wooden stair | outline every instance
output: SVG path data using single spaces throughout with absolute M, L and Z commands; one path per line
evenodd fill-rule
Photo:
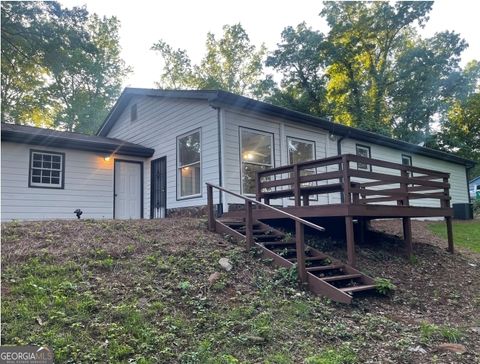
M 328 297 L 334 301 L 351 304 L 354 294 L 361 292 L 376 292 L 375 283 L 373 279 L 352 267 L 309 246 L 305 248 L 305 258 L 309 289 L 316 294 Z M 284 233 L 260 221 L 255 221 L 253 225 L 253 237 L 257 248 L 261 249 L 264 257 L 272 259 L 277 265 L 288 268 L 293 266 L 296 261 L 296 246 L 294 238 L 287 240 Z M 216 231 L 229 235 L 239 241 L 244 241 L 246 228 L 244 219 L 239 218 L 225 218 L 216 221 Z

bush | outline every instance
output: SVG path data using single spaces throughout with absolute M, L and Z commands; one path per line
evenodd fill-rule
M 473 201 L 473 212 L 474 216 L 480 216 L 480 200 L 478 199 L 477 199 Z
M 388 295 L 392 293 L 396 288 L 396 287 L 389 279 L 383 278 L 376 278 L 375 281 L 376 290 L 380 293 L 384 295 Z

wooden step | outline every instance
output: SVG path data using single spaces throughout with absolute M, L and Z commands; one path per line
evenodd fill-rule
M 254 233 L 253 237 L 255 240 L 258 239 L 283 239 L 283 236 L 271 234 L 268 234 L 256 235 Z
M 318 277 L 324 281 L 328 282 L 335 281 L 347 280 L 359 278 L 363 275 L 361 274 L 343 274 L 345 275 L 341 275 L 326 277 Z
M 342 291 L 342 292 L 349 293 L 359 292 L 364 291 L 375 289 L 377 287 L 374 285 L 359 285 L 361 286 L 356 286 L 341 288 L 338 289 Z
M 254 233 L 270 233 L 274 234 L 275 232 L 270 229 L 263 228 L 259 228 L 255 229 L 254 227 L 253 232 Z M 245 227 L 241 227 L 237 229 L 236 230 L 242 233 L 244 233 L 246 232 L 246 228 Z
M 344 267 L 344 265 L 342 264 L 330 264 L 332 265 L 313 267 L 308 267 L 305 269 L 309 272 L 316 272 L 329 270 L 340 269 Z
M 277 241 L 272 241 L 268 242 L 260 242 L 265 246 L 273 246 L 271 245 L 278 246 L 293 245 L 297 244 L 295 242 Z M 275 247 L 270 247 L 267 249 L 275 249 Z
M 319 261 L 324 260 L 328 258 L 328 256 L 324 255 L 326 256 L 319 256 L 309 257 L 305 257 L 305 261 Z M 298 259 L 295 257 L 291 258 L 287 259 L 292 262 L 295 261 Z

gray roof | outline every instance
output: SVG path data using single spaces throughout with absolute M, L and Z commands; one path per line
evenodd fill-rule
M 401 150 L 409 153 L 413 153 L 443 160 L 471 167 L 475 165 L 475 162 L 452 154 L 416 145 L 375 133 L 332 122 L 324 118 L 318 117 L 295 111 L 224 91 L 218 90 L 167 90 L 136 88 L 125 88 L 114 106 L 111 110 L 97 133 L 99 135 L 106 136 L 130 101 L 132 97 L 139 96 L 162 97 L 207 100 L 212 107 L 220 107 L 225 106 L 258 113 L 312 126 L 319 127 L 334 134 Z
M 40 128 L 30 126 L 1 123 L 1 140 L 4 141 L 45 146 L 81 150 L 95 152 L 135 156 L 144 157 L 149 157 L 153 155 L 154 150 L 143 146 L 118 139 L 94 135 L 88 135 L 79 133 Z

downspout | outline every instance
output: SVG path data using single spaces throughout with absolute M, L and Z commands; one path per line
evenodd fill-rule
M 469 172 L 474 166 L 466 166 L 465 170 L 466 180 L 467 189 L 468 203 L 471 204 L 472 202 L 471 195 L 470 197 L 470 193 L 469 176 L 468 178 Z M 476 192 L 475 189 L 474 192 Z
M 221 125 L 221 114 L 220 116 L 221 111 L 219 107 L 215 108 L 217 111 L 217 117 L 218 139 L 218 166 L 219 180 L 218 182 L 220 187 L 223 187 L 223 181 L 222 174 L 223 176 L 222 163 L 223 165 L 222 156 L 222 141 L 221 132 L 222 134 Z M 218 211 L 217 209 L 218 216 L 223 214 L 223 194 L 220 190 L 219 193 Z

